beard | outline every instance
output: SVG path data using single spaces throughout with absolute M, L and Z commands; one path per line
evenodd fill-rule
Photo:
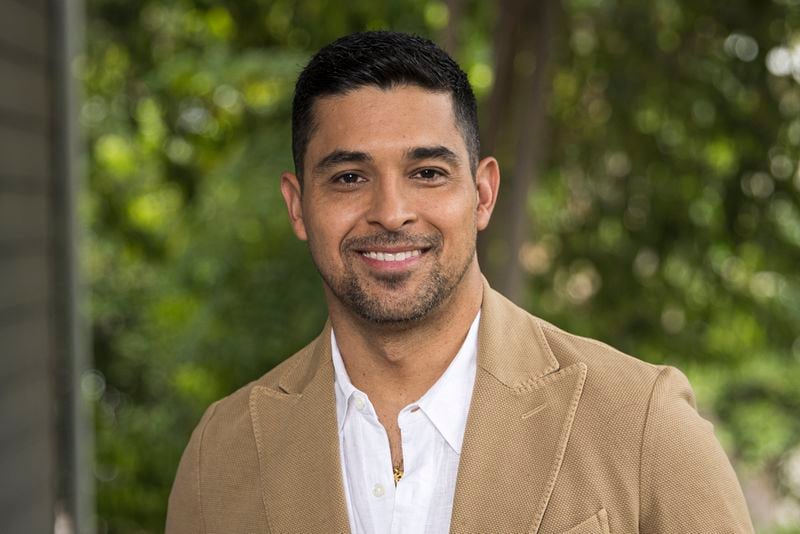
M 360 238 L 351 238 L 344 241 L 341 247 L 342 256 L 345 260 L 345 271 L 339 275 L 324 271 L 312 252 L 312 258 L 323 280 L 337 298 L 349 309 L 365 321 L 377 325 L 401 328 L 415 324 L 427 317 L 451 296 L 465 275 L 475 255 L 475 240 L 462 262 L 448 269 L 441 264 L 442 238 L 439 234 L 415 237 L 402 232 L 387 232 L 382 234 Z M 410 294 L 390 294 L 401 289 L 415 273 L 408 272 L 365 275 L 357 273 L 353 266 L 357 254 L 364 248 L 399 245 L 425 249 L 424 255 L 431 255 L 426 261 L 432 261 L 432 265 L 415 291 Z M 375 291 L 374 286 L 389 292 Z

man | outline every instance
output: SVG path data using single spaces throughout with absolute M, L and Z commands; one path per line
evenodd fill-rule
M 475 99 L 465 75 L 451 59 L 428 40 L 387 31 L 348 35 L 322 49 L 299 76 L 293 107 L 293 149 L 296 172 L 281 175 L 281 189 L 295 234 L 306 242 L 323 280 L 329 320 L 319 337 L 266 375 L 208 408 L 182 457 L 170 499 L 166 531 L 216 533 L 262 532 L 341 533 L 427 532 L 608 534 L 633 533 L 730 533 L 753 532 L 736 476 L 708 424 L 696 414 L 692 390 L 679 370 L 640 362 L 596 341 L 572 336 L 526 313 L 489 288 L 481 274 L 475 253 L 476 234 L 488 225 L 498 192 L 499 172 L 495 158 L 479 158 Z

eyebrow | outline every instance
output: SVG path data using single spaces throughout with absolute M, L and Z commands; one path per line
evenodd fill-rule
M 458 156 L 452 151 L 446 147 L 441 145 L 437 145 L 433 146 L 424 146 L 412 148 L 406 151 L 405 158 L 411 160 L 440 159 L 453 166 L 458 167 L 460 162 Z
M 316 164 L 313 170 L 313 174 L 319 174 L 334 166 L 343 163 L 360 163 L 373 161 L 373 158 L 368 154 L 364 152 L 343 150 L 338 149 L 331 152 Z
M 313 174 L 322 174 L 330 168 L 343 163 L 356 163 L 373 162 L 372 156 L 366 152 L 337 149 L 328 154 L 314 166 Z M 406 160 L 415 161 L 430 159 L 440 159 L 455 167 L 459 167 L 459 158 L 453 151 L 442 145 L 436 145 L 432 146 L 423 146 L 411 148 L 406 151 L 404 156 Z

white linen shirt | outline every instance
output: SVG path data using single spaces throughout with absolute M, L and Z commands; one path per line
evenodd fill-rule
M 350 526 L 352 534 L 389 534 L 443 533 L 449 531 L 458 467 L 466 422 L 477 369 L 477 334 L 480 315 L 479 311 L 461 347 L 447 369 L 431 388 L 417 401 L 403 408 L 397 417 L 402 439 L 404 475 L 395 488 L 388 437 L 367 395 L 353 386 L 347 373 L 332 329 L 331 334 L 332 355 L 335 374 L 335 393 L 340 445 L 340 458 Z

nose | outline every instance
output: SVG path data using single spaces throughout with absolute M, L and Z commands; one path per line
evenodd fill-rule
M 399 231 L 402 227 L 415 221 L 417 216 L 413 208 L 413 204 L 408 188 L 404 187 L 403 178 L 387 178 L 378 180 L 373 190 L 369 209 L 367 213 L 367 221 L 371 224 L 377 224 L 390 231 Z

